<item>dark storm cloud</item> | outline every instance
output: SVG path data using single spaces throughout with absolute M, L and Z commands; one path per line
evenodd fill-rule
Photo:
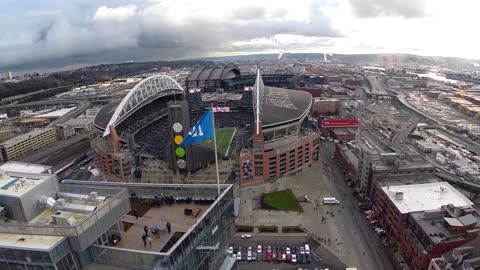
M 144 59 L 171 59 L 200 56 L 214 52 L 230 51 L 234 48 L 244 51 L 255 48 L 232 46 L 233 42 L 264 38 L 270 38 L 278 34 L 289 34 L 316 37 L 334 37 L 339 35 L 332 27 L 327 17 L 319 11 L 318 5 L 312 5 L 309 11 L 308 20 L 295 20 L 285 17 L 288 11 L 280 9 L 273 9 L 268 19 L 266 14 L 267 10 L 262 7 L 247 7 L 235 9 L 231 15 L 220 21 L 212 19 L 208 16 L 187 15 L 181 23 L 174 22 L 162 5 L 158 7 L 145 5 L 141 6 L 124 5 L 119 8 L 103 8 L 103 16 L 94 17 L 95 13 L 92 8 L 88 9 L 82 6 L 78 14 L 71 6 L 68 14 L 60 13 L 39 23 L 37 27 L 29 28 L 31 32 L 21 33 L 16 36 L 8 37 L 12 40 L 18 39 L 18 42 L 0 43 L 0 50 L 9 54 L 0 54 L 0 68 L 15 65 L 41 61 L 49 61 L 76 56 L 88 56 L 104 54 L 114 59 L 116 54 L 120 60 L 131 56 L 131 60 Z
M 425 8 L 426 0 L 349 0 L 357 16 L 364 18 L 382 16 L 392 16 L 410 18 L 416 18 L 425 16 Z

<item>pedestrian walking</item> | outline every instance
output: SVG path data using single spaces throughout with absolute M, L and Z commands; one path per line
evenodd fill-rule
M 170 222 L 167 221 L 166 226 L 169 234 L 170 232 L 171 234 L 171 226 Z
M 148 236 L 149 234 L 148 233 L 148 229 L 149 229 L 147 225 L 145 225 L 144 228 L 145 235 Z
M 137 209 L 133 209 L 133 213 L 136 219 L 138 220 L 138 214 Z
M 146 235 L 142 235 L 142 238 L 144 245 L 145 248 L 147 245 L 147 236 Z
M 147 240 L 149 244 L 150 248 L 152 248 L 152 239 L 149 235 L 147 238 Z

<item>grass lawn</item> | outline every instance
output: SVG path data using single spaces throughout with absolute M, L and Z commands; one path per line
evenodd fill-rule
M 236 128 L 226 128 L 222 129 L 216 129 L 215 133 L 217 142 L 217 150 L 220 154 L 225 156 L 233 137 L 235 133 Z M 201 143 L 202 144 L 208 147 L 213 149 L 214 148 L 213 139 L 212 140 L 208 140 Z
M 290 189 L 286 189 L 281 191 L 270 193 L 263 195 L 262 199 L 262 203 L 264 208 L 277 210 L 294 211 L 302 212 L 303 209 L 294 194 Z

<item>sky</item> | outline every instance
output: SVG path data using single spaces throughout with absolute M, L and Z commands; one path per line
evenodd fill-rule
M 452 56 L 480 59 L 480 35 L 476 34 L 477 19 L 480 1 L 476 0 L 245 0 L 238 1 L 216 0 L 55 0 L 0 0 L 0 69 L 16 66 L 57 62 L 72 65 L 79 59 L 94 59 L 107 62 L 123 61 L 168 60 L 257 53 L 306 52 L 349 53 L 409 53 L 421 55 Z

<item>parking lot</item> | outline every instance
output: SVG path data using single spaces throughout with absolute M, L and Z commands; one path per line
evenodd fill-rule
M 236 269 L 240 270 L 247 269 L 313 269 L 344 270 L 346 266 L 315 241 L 306 236 L 292 237 L 262 236 L 255 236 L 250 239 L 237 239 L 232 242 L 231 250 L 232 256 L 240 256 L 235 265 Z

